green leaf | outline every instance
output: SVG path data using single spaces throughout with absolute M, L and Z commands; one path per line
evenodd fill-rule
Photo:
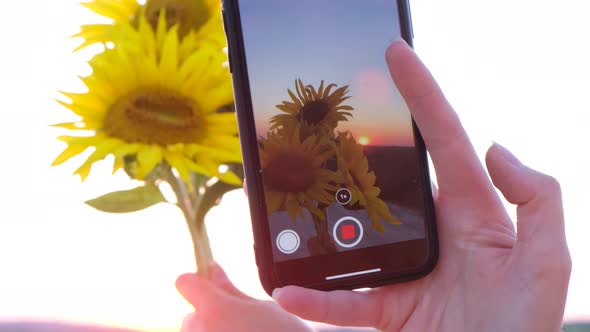
M 100 211 L 111 213 L 129 213 L 143 210 L 159 203 L 167 202 L 157 186 L 150 183 L 132 190 L 113 192 L 91 200 L 87 201 L 86 204 Z

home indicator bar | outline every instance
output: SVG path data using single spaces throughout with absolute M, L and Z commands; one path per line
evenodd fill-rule
M 333 280 L 351 277 L 356 276 L 369 274 L 381 272 L 381 268 L 376 268 L 378 269 L 374 269 L 356 272 L 332 276 L 329 276 L 324 279 L 329 280 Z

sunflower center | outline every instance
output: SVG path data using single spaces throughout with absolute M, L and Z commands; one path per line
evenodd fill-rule
M 312 101 L 305 104 L 300 111 L 299 115 L 300 119 L 298 120 L 311 124 L 315 125 L 321 122 L 326 116 L 329 112 L 329 106 L 326 102 L 322 101 Z
M 305 192 L 315 181 L 314 167 L 311 160 L 306 156 L 292 153 L 280 153 L 271 160 L 263 171 L 264 184 L 272 190 L 280 192 Z
M 105 118 L 104 129 L 110 136 L 119 138 L 129 142 L 133 142 L 150 144 L 169 145 L 179 143 L 192 143 L 199 142 L 202 137 L 204 128 L 201 114 L 196 104 L 190 99 L 172 92 L 155 89 L 137 92 L 120 99 L 110 108 Z
M 146 17 L 151 26 L 156 30 L 161 12 L 165 13 L 167 28 L 177 25 L 179 26 L 179 33 L 180 37 L 184 37 L 192 30 L 198 30 L 207 21 L 210 14 L 209 9 L 205 0 L 148 0 L 146 7 Z

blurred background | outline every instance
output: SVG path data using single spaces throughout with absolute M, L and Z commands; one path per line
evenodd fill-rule
M 92 48 L 72 55 L 78 41 L 68 39 L 82 23 L 96 22 L 97 18 L 78 4 L 79 0 L 30 1 L 3 1 L 3 17 L 0 21 L 0 146 L 1 201 L 0 218 L 0 331 L 66 331 L 66 324 L 74 324 L 72 330 L 100 331 L 87 326 L 106 326 L 139 331 L 178 331 L 184 316 L 192 310 L 174 289 L 174 281 L 179 274 L 194 270 L 190 239 L 180 212 L 170 206 L 160 205 L 143 212 L 126 215 L 104 215 L 84 205 L 84 201 L 110 191 L 134 187 L 124 175 L 110 176 L 108 161 L 83 184 L 71 174 L 75 169 L 75 162 L 59 168 L 51 168 L 50 164 L 63 147 L 54 137 L 60 132 L 47 125 L 62 121 L 70 115 L 53 101 L 58 95 L 56 90 L 78 90 L 82 87 L 75 77 L 89 72 L 84 62 L 94 53 Z M 588 176 L 590 134 L 588 128 L 590 77 L 590 2 L 583 0 L 507 0 L 485 1 L 455 0 L 412 0 L 416 49 L 434 74 L 459 114 L 481 158 L 494 140 L 514 151 L 526 164 L 559 178 L 563 188 L 568 238 L 574 263 L 565 319 L 570 323 L 590 321 L 590 266 L 588 262 L 590 225 L 586 208 L 590 183 Z M 259 284 L 252 249 L 252 238 L 246 198 L 241 190 L 227 194 L 221 206 L 209 213 L 208 222 L 216 257 L 237 285 L 253 296 L 266 297 Z

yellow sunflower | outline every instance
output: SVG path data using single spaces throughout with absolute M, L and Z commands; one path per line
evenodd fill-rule
M 145 17 L 155 30 L 161 15 L 165 16 L 168 28 L 178 24 L 181 39 L 185 37 L 198 40 L 207 39 L 222 47 L 226 44 L 221 13 L 220 1 L 216 0 L 149 0 L 143 6 L 136 0 L 92 0 L 81 4 L 85 7 L 102 16 L 111 20 L 110 24 L 90 24 L 81 26 L 80 32 L 73 36 L 82 38 L 83 42 L 76 50 L 82 49 L 92 44 L 112 42 L 117 38 L 121 28 L 128 24 L 136 25 L 141 17 Z
M 334 202 L 334 191 L 339 188 L 335 185 L 340 179 L 339 173 L 325 168 L 326 162 L 335 156 L 335 150 L 331 141 L 324 137 L 312 135 L 301 141 L 298 130 L 292 135 L 285 136 L 280 132 L 270 132 L 266 138 L 261 140 L 260 157 L 266 195 L 268 214 L 278 211 L 287 211 L 294 221 L 298 215 L 303 215 L 303 208 L 306 208 L 320 219 L 325 219 L 325 215 L 316 205 L 323 204 L 328 205 Z
M 116 35 L 116 40 L 124 42 L 128 52 L 135 52 L 140 56 L 150 56 L 154 55 L 158 58 L 162 56 L 162 52 L 164 48 L 164 43 L 169 32 L 167 19 L 165 14 L 161 13 L 157 24 L 154 29 L 151 23 L 143 16 L 139 17 L 138 22 L 135 27 L 129 24 L 120 26 Z M 199 48 L 209 48 L 212 52 L 216 52 L 227 61 L 227 55 L 216 43 L 206 39 L 190 38 L 179 38 L 177 56 L 179 62 L 183 62 Z M 203 52 L 202 55 L 208 56 L 209 52 Z M 197 58 L 193 61 L 199 61 Z
M 338 158 L 339 168 L 345 172 L 346 182 L 346 188 L 352 193 L 352 199 L 349 204 L 353 206 L 357 204 L 365 208 L 368 214 L 374 228 L 381 232 L 385 231 L 382 220 L 392 224 L 401 224 L 400 220 L 393 216 L 385 202 L 379 198 L 381 191 L 375 184 L 376 180 L 376 176 L 374 172 L 369 172 L 369 165 L 368 160 L 364 154 L 362 146 L 357 143 L 351 134 L 348 132 L 339 134 L 337 138 L 339 145 L 339 149 Z
M 139 45 L 122 41 L 114 50 L 107 50 L 94 58 L 90 63 L 94 74 L 81 79 L 89 91 L 82 93 L 63 93 L 71 101 L 59 102 L 80 117 L 77 121 L 55 125 L 73 131 L 72 135 L 59 137 L 68 146 L 56 159 L 53 165 L 58 165 L 89 149 L 94 150 L 76 172 L 84 179 L 88 176 L 93 163 L 113 154 L 115 160 L 114 170 L 124 167 L 127 160 L 133 160 L 134 178 L 143 179 L 160 163 L 165 162 L 177 170 L 183 179 L 188 182 L 191 171 L 209 176 L 215 176 L 228 183 L 239 184 L 241 180 L 231 172 L 220 174 L 219 165 L 241 161 L 235 114 L 218 112 L 221 107 L 232 104 L 232 87 L 229 73 L 222 66 L 225 54 L 203 46 L 182 61 L 178 58 L 184 42 L 179 42 L 178 30 L 176 26 L 165 33 L 162 49 L 159 53 L 155 48 L 145 46 L 155 44 L 155 36 L 151 29 L 135 30 L 127 26 L 128 37 L 140 41 Z
M 333 83 L 324 88 L 324 81 L 322 81 L 317 91 L 312 85 L 304 86 L 301 80 L 296 80 L 295 84 L 297 96 L 290 90 L 287 91 L 292 101 L 283 101 L 282 104 L 275 106 L 284 113 L 275 116 L 271 119 L 272 129 L 279 128 L 294 128 L 301 125 L 303 138 L 310 134 L 328 134 L 332 137 L 339 121 L 346 121 L 353 115 L 347 111 L 352 111 L 353 107 L 341 104 L 350 97 L 346 96 L 348 92 L 348 86 L 341 87 L 332 92 L 333 88 L 338 87 Z

